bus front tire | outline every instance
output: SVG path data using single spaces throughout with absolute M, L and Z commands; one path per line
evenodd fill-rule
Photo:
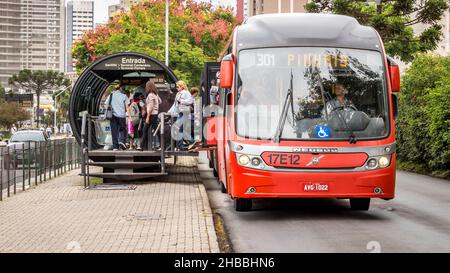
M 244 198 L 237 198 L 234 200 L 235 206 L 235 210 L 238 211 L 248 211 L 252 209 L 252 199 Z
M 364 211 L 368 211 L 370 206 L 370 198 L 350 198 L 350 206 L 352 210 Z

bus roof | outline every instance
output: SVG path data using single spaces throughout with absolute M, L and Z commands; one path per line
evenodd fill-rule
M 303 46 L 338 47 L 345 48 L 366 49 L 380 51 L 382 50 L 381 42 L 375 29 L 374 28 L 360 25 L 355 18 L 341 15 L 305 13 L 286 13 L 284 14 L 272 14 L 258 15 L 248 18 L 242 25 L 237 28 L 237 49 L 276 47 Z

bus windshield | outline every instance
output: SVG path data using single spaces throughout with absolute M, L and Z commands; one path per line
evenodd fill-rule
M 389 125 L 388 102 L 385 71 L 381 53 L 374 51 L 338 48 L 296 47 L 294 48 L 272 48 L 241 50 L 238 57 L 238 78 L 236 102 L 236 129 L 239 136 L 258 139 L 272 139 L 276 138 L 285 139 L 343 140 L 353 136 L 357 140 L 380 138 L 387 136 Z

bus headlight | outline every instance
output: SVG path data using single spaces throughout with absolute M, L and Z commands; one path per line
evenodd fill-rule
M 249 156 L 245 155 L 240 155 L 238 160 L 240 165 L 248 165 L 250 163 L 250 159 Z
M 368 160 L 366 167 L 367 169 L 371 169 L 372 170 L 377 168 L 378 164 L 378 163 L 377 159 L 373 158 L 372 158 Z
M 389 167 L 388 166 L 390 165 L 391 156 L 389 155 L 386 155 L 382 156 L 377 156 L 369 158 L 369 159 L 366 164 L 366 169 L 371 170 L 372 170 Z
M 378 160 L 378 163 L 380 168 L 384 168 L 388 166 L 389 166 L 390 162 L 389 158 L 385 156 L 381 156 Z
M 255 155 L 239 154 L 240 153 L 236 154 L 236 158 L 238 165 L 243 166 L 247 167 L 245 168 L 258 169 L 265 169 L 266 166 L 265 165 L 263 160 L 258 156 Z
M 253 160 L 251 161 L 253 166 L 259 166 L 261 164 L 261 160 L 259 158 L 255 157 L 251 159 Z

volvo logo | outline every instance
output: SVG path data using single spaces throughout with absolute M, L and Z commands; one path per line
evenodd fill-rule
M 320 164 L 320 160 L 326 156 L 322 155 L 321 156 L 315 157 L 312 158 L 311 162 L 310 162 L 306 165 L 307 167 L 313 165 L 318 165 Z

